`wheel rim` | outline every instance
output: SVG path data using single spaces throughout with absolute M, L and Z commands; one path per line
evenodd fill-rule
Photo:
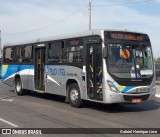
M 16 91 L 19 92 L 21 91 L 21 83 L 19 82 L 17 82 L 16 87 Z
M 72 89 L 71 92 L 70 97 L 72 102 L 77 102 L 78 100 L 78 91 L 76 89 Z

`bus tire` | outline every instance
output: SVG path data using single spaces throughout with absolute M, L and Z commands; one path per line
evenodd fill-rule
M 17 80 L 16 78 L 15 85 L 15 91 L 17 94 L 17 95 L 21 96 L 19 95 L 24 95 L 24 91 L 22 87 L 22 84 L 20 78 L 18 78 Z
M 72 107 L 78 108 L 83 106 L 83 101 L 82 103 L 80 92 L 79 87 L 77 83 L 74 83 L 70 85 L 68 89 L 68 96 L 69 102 Z

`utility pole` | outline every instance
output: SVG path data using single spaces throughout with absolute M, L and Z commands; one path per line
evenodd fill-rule
M 91 30 L 91 2 L 89 2 L 89 30 Z

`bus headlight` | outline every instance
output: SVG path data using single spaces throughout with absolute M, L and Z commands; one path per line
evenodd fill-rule
M 107 79 L 107 83 L 111 91 L 118 93 L 120 92 L 115 86 L 113 83 L 114 82 L 112 82 L 108 80 Z

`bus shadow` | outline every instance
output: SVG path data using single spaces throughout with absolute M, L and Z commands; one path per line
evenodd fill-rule
M 51 94 L 45 93 L 46 94 L 41 93 L 43 94 L 40 93 L 37 93 L 33 91 L 26 91 L 28 92 L 24 95 L 26 96 L 30 96 L 39 98 L 47 100 L 56 101 L 56 102 L 65 103 L 65 97 L 63 96 Z
M 155 101 L 146 102 L 139 104 L 103 104 L 91 102 L 86 102 L 85 104 L 85 108 L 87 108 L 96 110 L 105 112 L 110 113 L 117 113 L 130 112 L 134 112 L 149 111 L 156 110 L 160 108 L 160 102 L 159 102 L 155 100 Z
M 109 113 L 117 113 L 130 112 L 134 112 L 149 111 L 156 110 L 160 108 L 160 102 L 156 101 L 158 100 L 153 100 L 155 101 L 146 102 L 139 104 L 105 104 L 94 102 L 86 101 L 84 102 L 84 106 L 80 109 L 86 108 L 95 110 Z M 56 95 L 52 94 L 44 93 L 46 94 L 41 94 L 34 92 L 29 92 L 25 95 L 30 96 L 31 96 L 39 98 L 46 100 L 56 101 L 57 102 L 66 104 L 65 101 L 65 97 L 63 96 Z

